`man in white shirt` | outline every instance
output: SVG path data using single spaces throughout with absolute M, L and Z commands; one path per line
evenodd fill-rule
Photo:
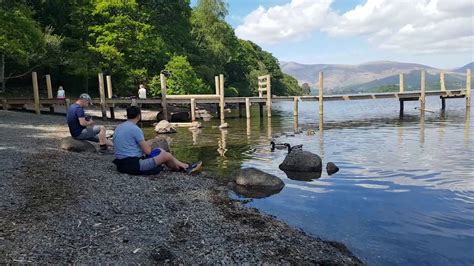
M 146 90 L 144 85 L 142 84 L 140 84 L 138 92 L 138 95 L 139 99 L 146 99 Z

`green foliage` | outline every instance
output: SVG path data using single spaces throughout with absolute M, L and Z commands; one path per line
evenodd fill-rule
M 197 75 L 188 61 L 186 56 L 173 56 L 170 61 L 166 65 L 166 70 L 171 74 L 167 81 L 167 94 L 196 94 L 211 93 L 210 87 L 205 85 L 201 79 L 197 77 Z
M 301 87 L 302 90 L 304 95 L 310 95 L 311 93 L 311 88 L 309 84 L 307 83 L 303 83 Z

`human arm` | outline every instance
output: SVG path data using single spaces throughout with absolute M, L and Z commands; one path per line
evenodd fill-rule
M 149 155 L 151 152 L 152 151 L 150 143 L 144 140 L 142 140 L 139 144 L 144 154 Z
M 92 118 L 88 121 L 84 118 L 86 117 L 79 117 L 78 120 L 79 118 L 79 122 L 81 126 L 86 127 L 91 125 L 95 123 L 96 122 L 92 120 Z

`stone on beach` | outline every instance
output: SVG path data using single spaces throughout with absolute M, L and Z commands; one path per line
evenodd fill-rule
M 90 152 L 95 153 L 96 149 L 94 145 L 87 141 L 83 140 L 77 140 L 69 136 L 62 139 L 61 140 L 60 144 L 60 148 L 68 151 L 79 152 Z

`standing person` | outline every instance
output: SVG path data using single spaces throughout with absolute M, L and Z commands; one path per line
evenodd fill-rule
M 108 154 L 113 152 L 106 146 L 113 146 L 113 143 L 106 138 L 106 130 L 104 126 L 95 125 L 91 126 L 96 122 L 91 119 L 93 118 L 86 117 L 84 111 L 84 107 L 86 107 L 90 104 L 92 105 L 91 101 L 91 97 L 87 94 L 83 92 L 75 103 L 70 106 L 67 112 L 67 119 L 69 130 L 71 135 L 74 139 L 83 140 L 87 140 L 99 142 L 100 148 L 98 153 Z
M 141 120 L 141 111 L 139 107 L 135 106 L 127 107 L 127 121 L 123 122 L 115 129 L 113 139 L 116 159 L 114 161 L 119 172 L 136 175 L 157 174 L 163 169 L 162 164 L 174 171 L 178 171 L 183 170 L 190 174 L 200 170 L 203 162 L 189 163 L 183 163 L 164 150 L 158 148 L 152 150 L 149 142 L 145 141 L 144 135 L 141 129 L 136 124 Z
M 65 92 L 62 86 L 59 86 L 58 88 L 57 95 L 57 99 L 65 99 Z
M 139 85 L 138 95 L 139 99 L 146 99 L 146 90 L 144 85 L 142 84 Z

